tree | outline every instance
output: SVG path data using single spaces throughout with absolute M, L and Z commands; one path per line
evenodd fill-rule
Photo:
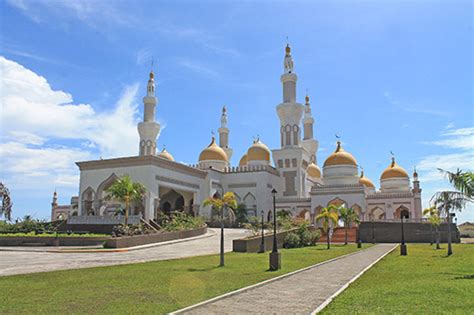
M 114 198 L 125 204 L 125 225 L 128 225 L 129 209 L 132 202 L 141 202 L 145 193 L 146 189 L 141 183 L 133 182 L 130 177 L 127 175 L 120 178 L 113 183 L 106 191 L 108 195 L 106 199 L 110 199 Z
M 453 185 L 453 187 L 463 194 L 467 199 L 474 199 L 474 173 L 470 171 L 464 172 L 458 168 L 456 172 L 452 172 L 441 169 L 437 169 L 447 176 L 449 182 Z
M 448 256 L 452 255 L 451 234 L 451 223 L 452 225 L 451 216 L 451 211 L 460 211 L 464 208 L 466 203 L 473 200 L 468 198 L 462 193 L 458 191 L 442 191 L 434 194 L 431 199 L 430 203 L 434 205 L 440 212 L 443 212 L 447 219 L 448 225 Z
M 247 214 L 247 208 L 245 204 L 243 203 L 239 204 L 238 205 L 235 209 L 236 221 L 241 224 L 246 223 L 249 221 Z
M 357 213 L 351 208 L 346 208 L 342 206 L 341 205 L 338 209 L 339 214 L 339 218 L 343 221 L 345 229 L 345 245 L 349 244 L 348 243 L 348 230 L 351 226 L 352 223 L 360 223 L 359 217 Z
M 423 215 L 427 217 L 428 220 L 431 225 L 435 230 L 436 245 L 436 249 L 440 249 L 440 238 L 439 227 L 441 223 L 441 219 L 439 211 L 435 206 L 432 206 L 432 207 L 424 209 L 423 214 Z
M 11 221 L 12 208 L 12 204 L 10 194 L 8 189 L 1 181 L 0 183 L 0 198 L 2 199 L 2 203 L 0 209 L 0 216 L 3 215 L 7 221 Z
M 327 242 L 327 249 L 330 249 L 330 237 L 331 223 L 333 226 L 337 225 L 338 219 L 339 219 L 338 214 L 338 209 L 337 207 L 333 205 L 329 205 L 328 207 L 322 209 L 320 214 L 316 217 L 317 222 L 322 221 L 323 226 L 323 230 L 326 234 Z
M 233 192 L 226 192 L 222 198 L 216 197 L 210 197 L 203 201 L 203 206 L 211 206 L 215 210 L 219 212 L 221 220 L 221 229 L 220 252 L 220 267 L 224 266 L 224 212 L 226 209 L 232 211 L 237 208 L 237 202 L 235 196 Z

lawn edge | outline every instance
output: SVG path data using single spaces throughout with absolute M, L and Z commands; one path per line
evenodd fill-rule
M 374 246 L 370 246 L 370 247 L 362 250 L 335 257 L 304 268 L 293 271 L 261 282 L 229 292 L 223 294 L 195 304 L 186 307 L 169 313 L 167 314 L 171 315 L 176 315 L 199 307 L 222 299 L 253 289 L 281 279 L 285 278 L 304 271 L 335 261 L 345 257 L 349 256 L 368 250 Z
M 380 257 L 369 265 L 356 275 L 333 294 L 328 298 L 321 304 L 312 312 L 311 311 L 311 315 L 314 315 L 320 312 L 331 303 L 331 302 L 354 282 L 381 260 L 394 251 L 398 246 L 398 244 L 395 244 L 389 251 Z

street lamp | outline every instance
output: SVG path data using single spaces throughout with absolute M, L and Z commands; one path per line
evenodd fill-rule
M 400 255 L 405 256 L 407 255 L 407 248 L 405 243 L 404 232 L 404 228 L 403 219 L 405 218 L 405 214 L 403 213 L 401 213 L 401 240 L 400 251 Z
M 273 226 L 274 230 L 273 235 L 273 249 L 271 253 L 270 254 L 270 269 L 271 271 L 275 271 L 281 268 L 281 255 L 278 251 L 277 245 L 276 226 L 276 197 L 277 191 L 273 188 L 271 192 L 273 197 Z
M 259 253 L 264 253 L 265 251 L 264 231 L 264 212 L 262 209 L 261 214 L 261 241 Z

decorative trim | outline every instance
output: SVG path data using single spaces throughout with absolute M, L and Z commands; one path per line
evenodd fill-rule
M 158 175 L 155 176 L 156 180 L 170 183 L 188 187 L 196 189 L 200 189 L 200 186 L 196 184 L 190 183 L 175 179 L 162 176 Z
M 231 188 L 253 188 L 257 187 L 257 184 L 255 183 L 238 183 L 234 184 L 229 184 L 228 187 Z

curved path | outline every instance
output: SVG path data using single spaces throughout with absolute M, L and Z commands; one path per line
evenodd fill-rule
M 69 269 L 86 268 L 91 267 L 135 263 L 160 260 L 165 260 L 213 254 L 219 253 L 219 242 L 220 238 L 219 229 L 208 229 L 209 237 L 204 237 L 176 243 L 159 245 L 155 247 L 148 248 L 126 252 L 75 253 L 26 252 L 13 250 L 9 251 L 0 251 L 0 276 Z M 232 240 L 246 236 L 249 232 L 243 229 L 225 229 L 225 252 L 232 251 Z
M 345 289 L 348 285 L 382 258 L 393 250 L 398 245 L 390 244 L 379 244 L 367 249 L 327 261 L 299 271 L 244 288 L 172 313 L 173 314 L 200 314 L 204 315 L 217 314 L 308 314 L 315 313 L 325 307 L 334 297 Z

